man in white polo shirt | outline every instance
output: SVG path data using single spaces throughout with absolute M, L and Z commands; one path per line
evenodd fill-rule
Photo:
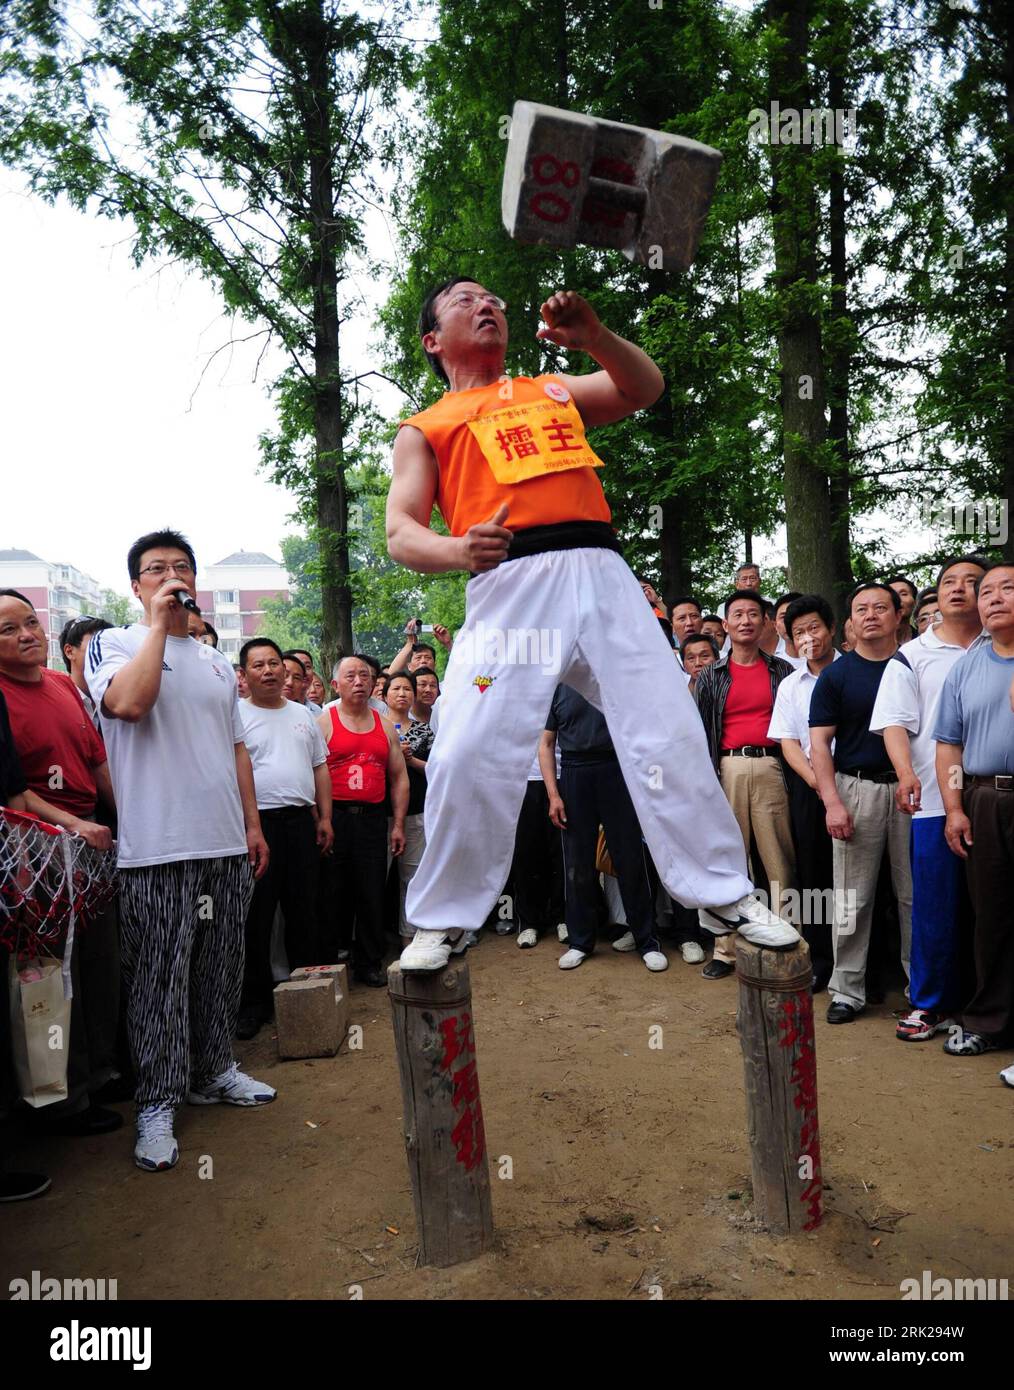
M 134 1161 L 149 1172 L 173 1167 L 179 1158 L 173 1127 L 174 1112 L 187 1098 L 194 1104 L 258 1105 L 275 1099 L 274 1089 L 239 1072 L 233 1059 L 231 1042 L 239 1007 L 244 958 L 244 924 L 254 882 L 267 868 L 268 850 L 261 831 L 232 666 L 225 656 L 187 636 L 187 610 L 175 596 L 195 593 L 195 558 L 187 539 L 168 529 L 141 537 L 127 553 L 131 585 L 145 612 L 141 623 L 93 634 L 85 674 L 100 717 L 117 805 L 122 967 L 127 987 L 127 1029 L 137 1080 L 137 1141 Z
M 913 891 L 910 984 L 911 1013 L 897 1024 L 896 1037 L 906 1041 L 927 1041 L 951 1026 L 953 1011 L 961 1008 L 960 922 L 969 917 L 961 861 L 948 850 L 945 838 L 945 809 L 935 773 L 936 744 L 933 736 L 941 692 L 947 675 L 982 631 L 974 587 L 988 564 L 981 556 L 970 555 L 944 562 L 936 584 L 941 620 L 910 641 L 884 671 L 871 720 L 871 733 L 881 733 L 898 778 L 896 798 L 899 809 L 913 817 L 911 846 Z
M 246 960 L 237 1038 L 252 1038 L 272 1015 L 273 981 L 270 958 L 272 924 L 279 903 L 285 920 L 285 949 L 290 969 L 317 963 L 319 857 L 329 851 L 334 840 L 331 822 L 332 795 L 326 746 L 309 705 L 288 700 L 283 692 L 286 675 L 283 653 L 271 638 L 253 637 L 242 646 L 239 660 L 251 694 L 239 704 L 246 743 L 252 762 L 258 810 L 270 854 L 267 871 L 256 884 L 246 923 Z
M 826 827 L 825 814 L 810 761 L 809 709 L 813 689 L 822 671 L 840 656 L 833 646 L 835 623 L 830 604 L 820 595 L 795 595 L 783 612 L 783 626 L 802 664 L 778 686 L 768 736 L 780 740 L 785 765 L 805 941 L 810 945 L 814 994 L 825 990 L 833 969 L 832 916 L 826 910 L 828 892 L 833 890 L 832 842 Z

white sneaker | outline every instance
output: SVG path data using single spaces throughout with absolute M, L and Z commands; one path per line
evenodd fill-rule
M 680 948 L 682 959 L 689 964 L 694 964 L 701 963 L 705 958 L 705 953 L 703 949 L 697 942 L 691 941 L 687 941 L 682 944 Z
M 418 929 L 412 940 L 401 953 L 399 964 L 404 973 L 426 973 L 440 970 L 446 966 L 452 953 L 459 953 L 467 947 L 467 933 L 461 932 L 453 935 L 447 932 Z
M 558 939 L 561 944 L 566 944 L 568 940 L 568 936 L 566 924 L 565 922 L 558 923 L 556 928 Z
M 764 906 L 756 896 L 749 894 L 732 904 L 699 909 L 699 920 L 701 925 L 716 935 L 723 935 L 737 930 L 751 944 L 778 950 L 790 949 L 802 939 L 795 928 Z
M 667 969 L 669 963 L 667 958 L 661 951 L 648 951 L 642 957 L 644 964 L 650 971 L 657 972 L 663 971 Z
M 168 1170 L 177 1164 L 179 1155 L 178 1146 L 173 1133 L 173 1109 L 167 1106 L 149 1106 L 140 1110 L 137 1115 L 137 1140 L 134 1152 L 135 1163 L 139 1167 L 148 1171 Z
M 998 1072 L 1000 1077 L 1007 1086 L 1014 1088 L 1014 1064 Z
M 575 948 L 571 948 L 558 961 L 559 968 L 566 970 L 573 969 L 581 965 L 586 958 L 586 953 Z
M 255 1080 L 239 1070 L 234 1062 L 229 1069 L 218 1076 L 204 1088 L 190 1090 L 188 1097 L 189 1103 L 197 1105 L 208 1105 L 224 1103 L 242 1106 L 254 1106 L 269 1103 L 276 1098 L 277 1092 L 273 1087 Z
M 530 948 L 536 946 L 539 940 L 537 932 L 532 928 L 526 928 L 517 936 L 517 944 L 519 948 Z
M 628 931 L 613 942 L 612 947 L 615 951 L 622 952 L 633 952 L 636 948 L 636 944 L 632 932 Z

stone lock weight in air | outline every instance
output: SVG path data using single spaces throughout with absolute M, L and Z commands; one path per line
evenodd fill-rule
M 579 244 L 622 250 L 629 259 L 665 270 L 686 270 L 694 259 L 716 184 L 722 154 L 717 150 L 691 139 L 519 100 L 513 109 L 502 192 L 502 219 L 509 234 L 518 241 L 570 248 Z

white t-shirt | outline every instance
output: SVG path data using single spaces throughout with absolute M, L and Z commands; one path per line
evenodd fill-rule
M 293 806 L 311 806 L 315 804 L 314 769 L 327 761 L 327 748 L 316 720 L 306 705 L 286 700 L 280 708 L 260 707 L 247 698 L 239 703 L 245 741 L 252 761 L 258 809 L 265 810 Z
M 782 680 L 777 689 L 768 735 L 772 739 L 792 738 L 799 741 L 805 755 L 809 758 L 811 742 L 809 720 L 809 711 L 813 690 L 818 678 L 811 673 L 804 658 L 803 664 Z M 839 660 L 840 654 L 835 650 L 832 661 Z M 833 752 L 834 744 L 833 739 L 831 746 Z
M 103 697 L 117 672 L 136 656 L 151 630 L 143 624 L 93 633 L 86 661 L 85 676 L 99 712 L 118 813 L 118 864 L 121 868 L 247 854 L 246 833 L 235 767 L 235 745 L 244 741 L 235 674 L 229 660 L 212 647 L 187 637 L 166 636 L 160 693 L 150 712 L 135 724 L 109 717 L 102 708 Z
M 902 726 L 911 734 L 910 752 L 913 768 L 921 784 L 921 809 L 913 814 L 915 818 L 942 816 L 945 811 L 936 776 L 934 728 L 943 685 L 950 670 L 965 654 L 966 648 L 942 642 L 932 627 L 900 648 L 905 660 L 890 660 L 884 670 L 870 722 L 870 732 L 882 735 L 885 727 Z

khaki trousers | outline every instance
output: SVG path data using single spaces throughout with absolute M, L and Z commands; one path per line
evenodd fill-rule
M 855 825 L 851 840 L 833 840 L 834 912 L 833 942 L 834 968 L 828 987 L 833 1002 L 845 1002 L 857 1010 L 865 1007 L 865 975 L 877 882 L 884 849 L 889 851 L 893 887 L 898 904 L 902 965 L 908 977 L 911 939 L 912 887 L 910 851 L 911 819 L 896 808 L 894 783 L 883 784 L 838 773 L 836 779 L 839 794 Z
M 772 897 L 771 910 L 792 921 L 791 897 L 787 904 L 784 897 L 796 888 L 796 869 L 788 794 L 780 760 L 775 757 L 754 758 L 738 756 L 720 758 L 720 781 L 742 834 L 745 850 L 749 856 L 752 835 L 771 888 Z M 735 933 L 716 937 L 714 956 L 719 960 L 735 964 Z

